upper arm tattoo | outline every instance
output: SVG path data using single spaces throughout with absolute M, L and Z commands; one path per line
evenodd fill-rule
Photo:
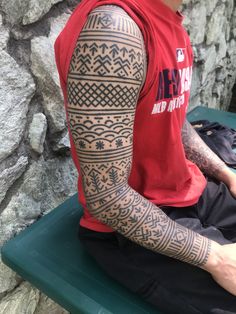
M 98 194 L 101 199 L 101 192 L 106 194 L 121 185 L 128 178 L 131 166 L 133 126 L 135 110 L 139 94 L 144 78 L 145 67 L 143 39 L 140 31 L 137 26 L 125 12 L 118 7 L 104 6 L 96 9 L 90 14 L 78 40 L 71 62 L 68 78 L 68 114 L 73 137 L 78 154 L 84 183 L 85 194 L 88 202 Z
M 144 45 L 142 35 L 138 27 L 130 17 L 120 8 L 112 6 L 103 6 L 96 9 L 91 13 L 79 37 L 71 60 L 67 84 L 68 103 L 67 110 L 70 127 L 79 160 L 83 185 L 87 206 L 93 215 L 103 222 L 132 240 L 150 249 L 197 265 L 201 265 L 206 262 L 209 251 L 209 241 L 169 219 L 162 210 L 150 202 L 135 191 L 128 185 L 128 179 L 130 172 L 132 159 L 133 127 L 136 106 L 140 91 L 145 80 L 146 60 Z

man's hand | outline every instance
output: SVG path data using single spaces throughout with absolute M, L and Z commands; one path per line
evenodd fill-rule
M 230 244 L 222 246 L 214 242 L 212 246 L 212 250 L 207 263 L 203 268 L 209 272 L 217 283 L 226 290 L 232 294 L 236 296 L 236 244 Z

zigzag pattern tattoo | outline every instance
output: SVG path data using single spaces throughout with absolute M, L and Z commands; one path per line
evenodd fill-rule
M 118 37 L 116 40 L 117 43 L 114 43 L 114 39 L 111 35 L 107 43 L 99 43 L 99 44 L 92 42 L 90 37 L 87 34 L 85 38 L 82 34 L 80 37 L 85 42 L 82 44 L 78 44 L 76 48 L 75 53 L 72 58 L 72 70 L 76 73 L 75 75 L 85 76 L 94 75 L 99 76 L 103 76 L 108 75 L 112 77 L 126 77 L 128 80 L 131 73 L 134 77 L 134 81 L 141 80 L 143 73 L 143 62 L 142 57 L 140 52 L 135 53 L 135 48 L 140 48 L 140 45 L 135 42 L 134 41 L 128 50 L 125 46 L 125 43 Z M 97 41 L 100 40 L 98 36 Z
M 133 128 L 136 106 L 145 76 L 146 60 L 144 45 L 142 35 L 137 26 L 132 20 L 122 9 L 112 6 L 104 6 L 96 9 L 90 14 L 77 42 L 71 61 L 67 84 L 68 104 L 67 108 L 70 127 L 80 164 L 83 185 L 87 206 L 93 215 L 103 222 L 132 240 L 154 251 L 162 253 L 196 265 L 203 265 L 207 260 L 210 249 L 210 241 L 177 224 L 166 216 L 163 211 L 131 188 L 128 184 L 128 180 L 132 165 L 133 137 Z

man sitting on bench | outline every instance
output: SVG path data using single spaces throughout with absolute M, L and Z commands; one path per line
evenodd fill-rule
M 189 39 L 181 24 L 183 17 L 178 11 L 182 0 L 84 0 L 74 12 L 56 42 L 56 57 L 64 94 L 71 139 L 72 156 L 80 175 L 79 180 L 79 196 L 84 208 L 84 215 L 80 222 L 79 237 L 88 251 L 108 274 L 161 310 L 165 313 L 236 313 L 236 195 L 236 176 L 204 143 L 186 120 L 192 73 L 193 56 Z

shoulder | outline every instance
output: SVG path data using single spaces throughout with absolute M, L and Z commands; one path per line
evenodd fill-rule
M 142 34 L 137 24 L 128 14 L 124 9 L 118 6 L 114 5 L 104 5 L 96 8 L 90 12 L 86 26 L 91 29 L 110 30 L 124 32 L 130 32 L 131 35 L 135 35 L 138 37 L 142 38 Z
M 92 63 L 93 61 L 93 68 L 99 70 L 99 75 L 104 75 L 111 72 L 113 76 L 126 76 L 142 82 L 142 86 L 146 76 L 146 54 L 144 42 L 142 34 L 138 26 L 128 14 L 120 7 L 112 5 L 107 5 L 105 6 L 100 6 L 91 11 L 83 28 L 78 39 L 76 50 L 78 52 L 78 56 L 84 60 L 89 58 Z M 74 55 L 74 59 L 76 62 L 76 58 Z
M 134 42 L 142 44 L 144 48 L 144 42 L 142 33 L 140 29 L 136 23 L 128 14 L 124 9 L 118 6 L 112 5 L 104 5 L 98 7 L 91 11 L 84 26 L 82 31 L 90 32 L 94 32 L 115 35 L 115 33 L 119 34 L 123 36 L 129 36 L 130 42 Z

